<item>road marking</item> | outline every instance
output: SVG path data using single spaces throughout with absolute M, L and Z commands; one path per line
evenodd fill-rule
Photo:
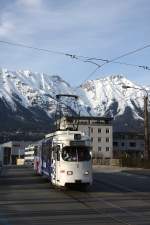
M 126 172 L 121 173 L 127 176 L 133 176 L 140 179 L 148 179 L 149 177 L 143 175 L 133 174 Z

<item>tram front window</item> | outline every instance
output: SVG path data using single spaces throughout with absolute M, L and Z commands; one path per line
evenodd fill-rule
M 63 160 L 68 161 L 72 161 L 70 162 L 77 161 L 89 161 L 91 159 L 90 150 L 88 147 L 78 147 L 66 146 L 68 147 L 64 147 L 62 151 L 62 156 Z

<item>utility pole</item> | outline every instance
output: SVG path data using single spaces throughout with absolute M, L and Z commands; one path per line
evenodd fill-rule
M 144 88 L 138 88 L 124 85 L 121 87 L 125 89 L 131 88 L 143 91 L 145 91 L 144 100 L 144 159 L 146 160 L 150 160 L 150 156 L 149 141 L 149 127 L 148 112 L 148 91 Z
M 149 160 L 150 159 L 149 146 L 149 132 L 148 125 L 149 127 L 148 118 L 148 95 L 144 96 L 144 135 L 145 133 L 144 137 L 145 141 L 144 158 L 145 160 Z

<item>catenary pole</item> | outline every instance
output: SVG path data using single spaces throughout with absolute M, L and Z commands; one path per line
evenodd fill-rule
M 144 159 L 146 160 L 150 160 L 150 150 L 149 145 L 150 147 L 149 142 L 149 126 L 148 111 L 148 91 L 144 88 L 138 88 L 130 86 L 123 85 L 122 88 L 126 89 L 130 88 L 140 90 L 145 92 L 144 97 Z

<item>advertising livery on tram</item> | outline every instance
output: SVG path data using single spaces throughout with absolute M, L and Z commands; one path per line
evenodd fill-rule
M 37 174 L 43 174 L 47 176 L 54 185 L 59 186 L 70 186 L 74 184 L 81 186 L 87 186 L 92 184 L 92 163 L 89 137 L 80 131 L 73 131 L 68 130 L 64 131 L 57 131 L 53 133 L 46 135 L 45 139 L 39 142 L 39 144 L 35 151 L 34 164 L 34 168 Z

